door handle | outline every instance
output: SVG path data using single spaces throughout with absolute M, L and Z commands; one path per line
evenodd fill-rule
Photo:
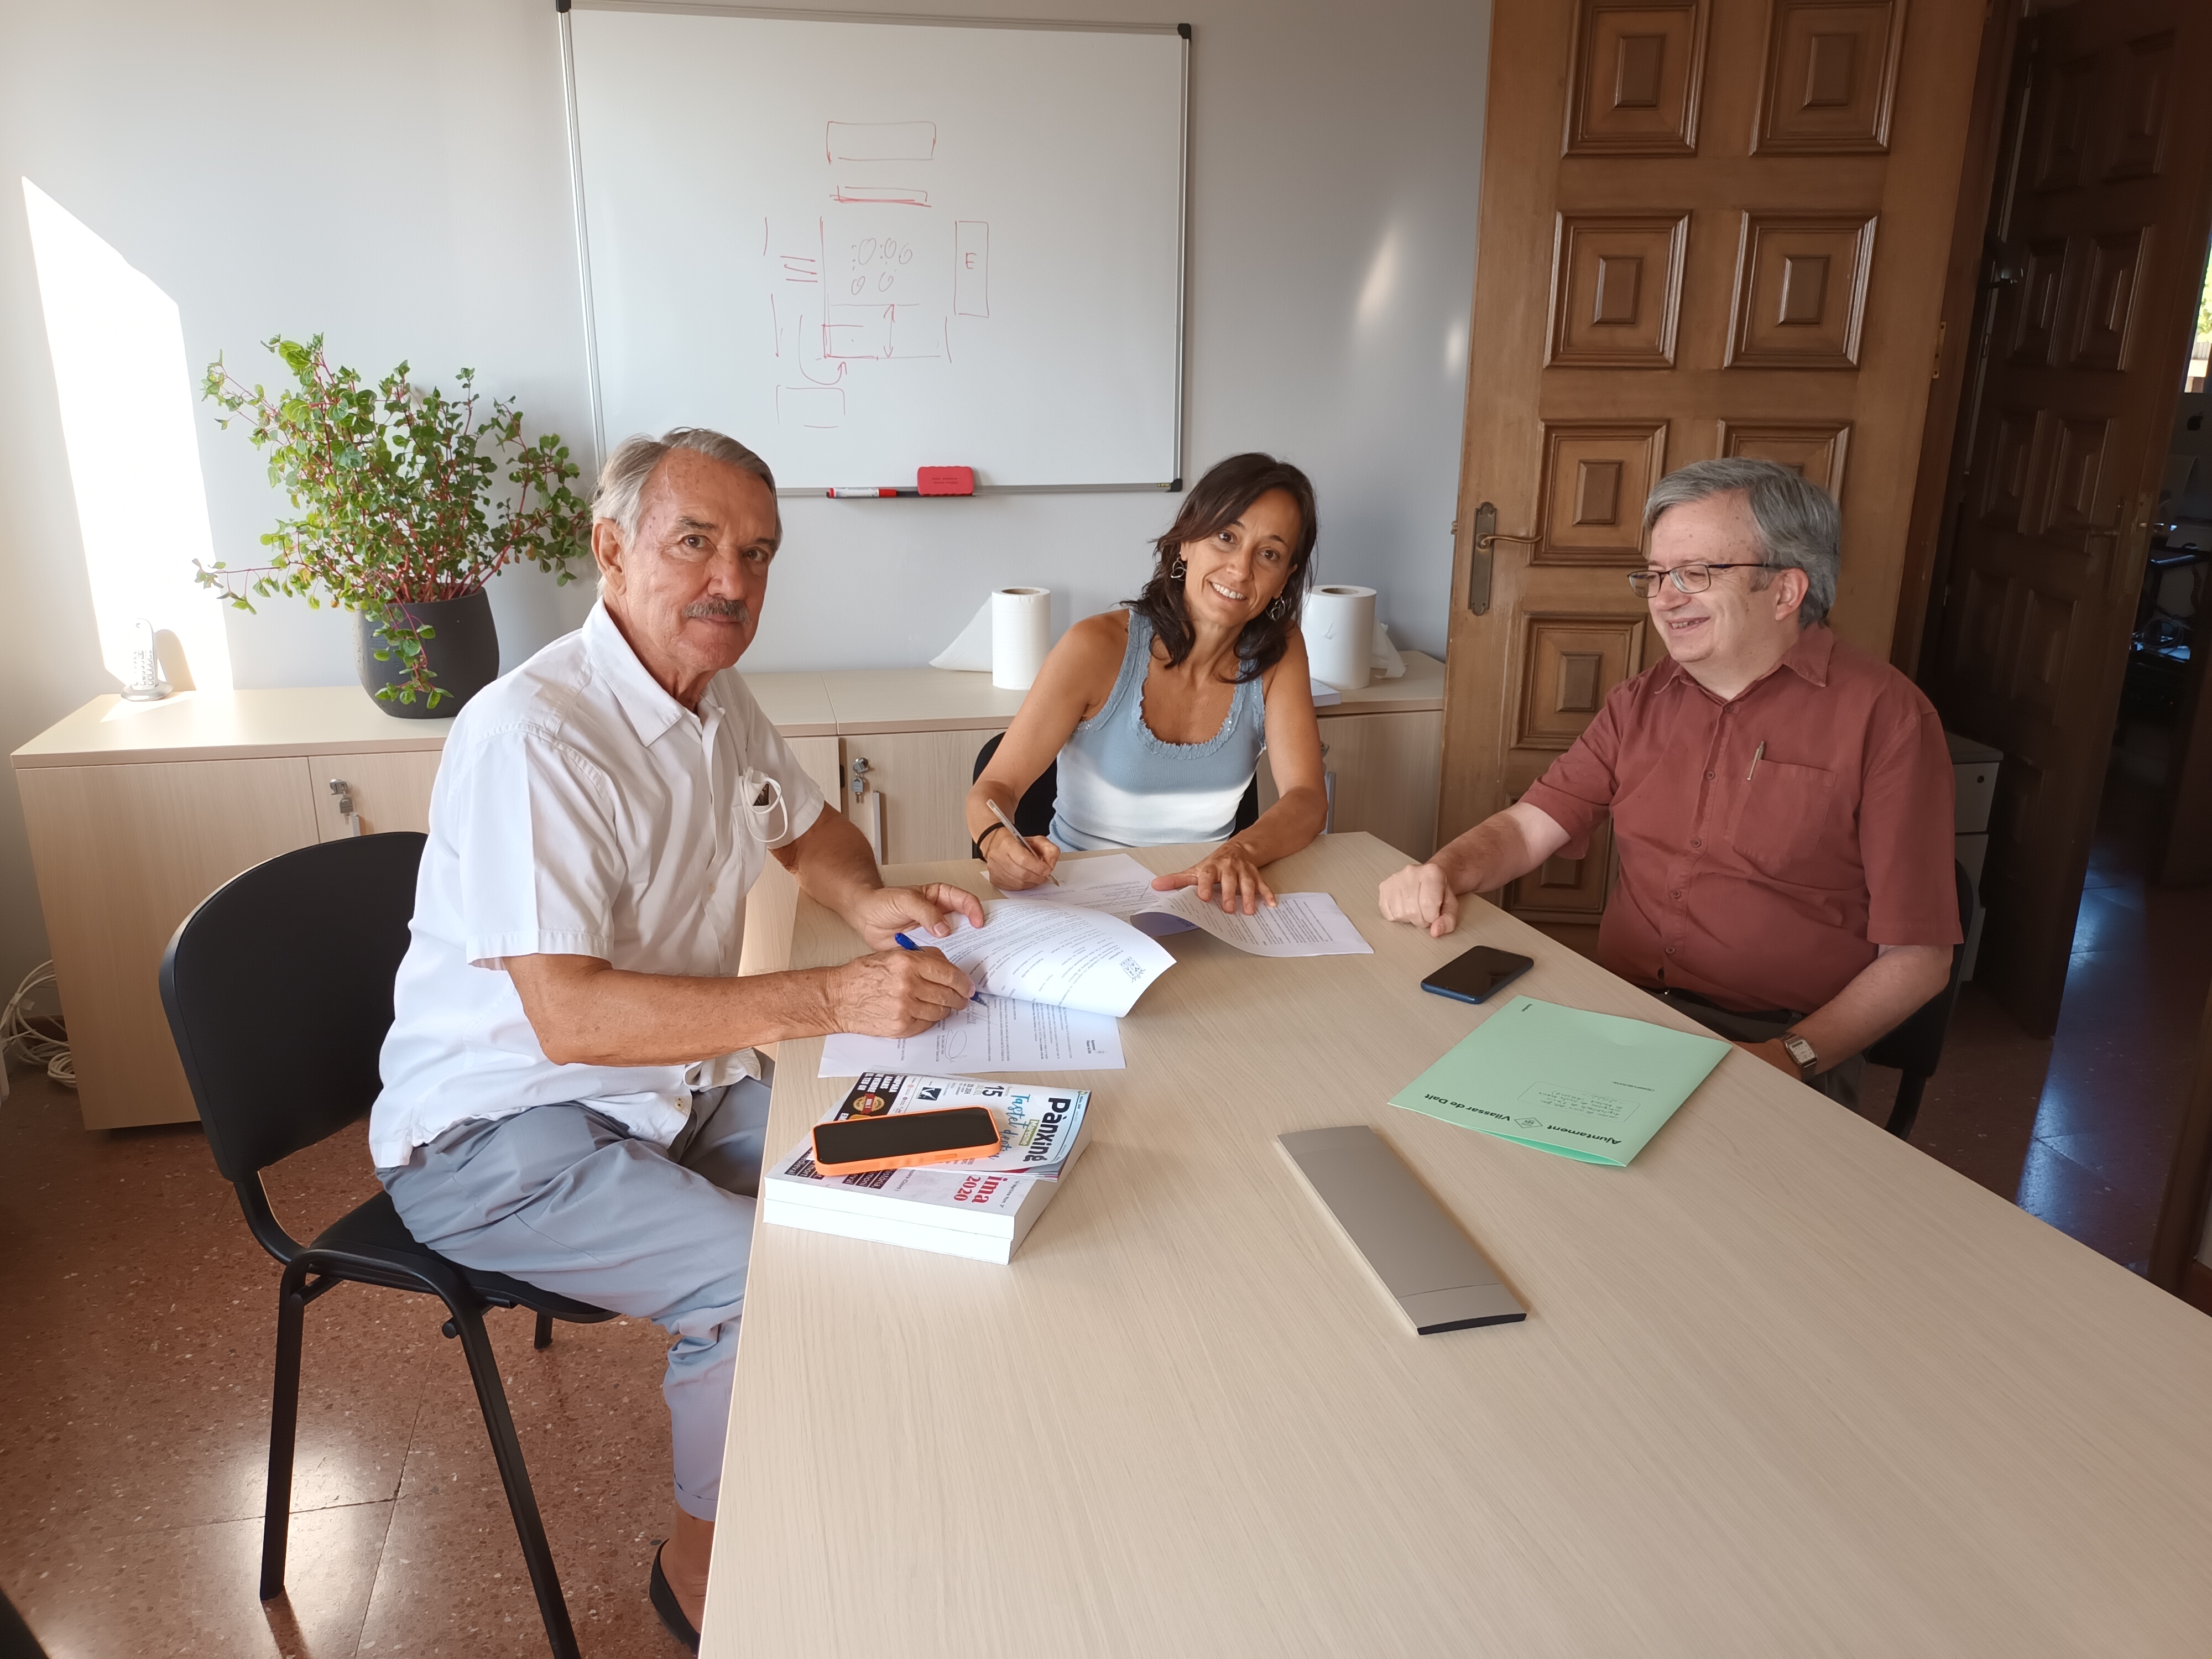
M 2112 528 L 2091 531 L 2090 538 L 2111 537 L 2113 540 L 2113 562 L 2110 575 L 2112 602 L 2118 603 L 2131 587 L 2140 583 L 2148 559 L 2150 525 L 2151 498 L 2148 491 L 2140 491 L 2133 499 L 2134 518 L 2131 525 L 2128 520 L 2126 501 L 2117 507 Z
M 1470 556 L 1467 604 L 1471 614 L 1485 615 L 1490 608 L 1496 543 L 1504 541 L 1533 547 L 1540 544 L 1538 538 L 1505 534 L 1497 532 L 1497 510 L 1492 503 L 1485 501 L 1477 508 L 1474 522 L 1474 537 Z

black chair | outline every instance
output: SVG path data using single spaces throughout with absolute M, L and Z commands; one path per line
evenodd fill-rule
M 12 1603 L 3 1595 L 0 1595 L 0 1659 L 47 1659 L 46 1653 Z
M 536 1346 L 549 1345 L 553 1319 L 591 1323 L 613 1317 L 608 1311 L 450 1261 L 412 1239 L 388 1196 L 380 1192 L 303 1246 L 276 1221 L 260 1175 L 264 1167 L 361 1121 L 380 1092 L 379 1052 L 393 1018 L 393 979 L 407 947 L 422 834 L 392 833 L 337 841 L 288 853 L 240 873 L 205 900 L 175 932 L 161 964 L 160 987 L 171 1030 L 218 1170 L 233 1183 L 254 1237 L 283 1266 L 259 1596 L 265 1601 L 283 1593 L 305 1307 L 347 1280 L 436 1296 L 448 1312 L 442 1334 L 461 1340 L 554 1655 L 578 1659 L 578 1647 L 482 1316 L 487 1307 L 526 1307 L 537 1312 Z
M 1017 832 L 1024 837 L 1047 836 L 1056 805 L 1056 762 L 1050 763 L 1022 795 L 1012 815 Z M 1259 816 L 1259 794 L 1256 773 L 1241 798 L 1235 817 L 1232 834 L 1250 827 Z M 971 783 L 981 776 L 1002 741 L 1003 732 L 992 734 L 979 749 L 971 772 Z M 971 843 L 971 853 L 979 859 L 981 848 Z
M 1964 943 L 1954 947 L 1951 974 L 1946 988 L 1896 1028 L 1869 1047 L 1865 1054 L 1869 1063 L 1899 1069 L 1903 1074 L 1887 1129 L 1899 1139 L 1909 1139 L 1927 1081 L 1938 1066 L 1959 989 L 1966 949 Z M 1954 863 L 1962 940 L 1971 931 L 1978 900 L 1964 866 Z

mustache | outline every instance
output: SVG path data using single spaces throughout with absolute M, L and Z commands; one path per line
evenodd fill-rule
M 751 620 L 751 612 L 742 599 L 708 597 L 684 606 L 680 614 L 685 619 L 729 620 L 742 626 Z

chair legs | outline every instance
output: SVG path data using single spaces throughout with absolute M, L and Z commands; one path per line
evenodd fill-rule
M 271 1600 L 283 1594 L 305 1309 L 307 1299 L 304 1273 L 295 1267 L 287 1268 L 281 1283 L 262 1557 L 258 1592 L 261 1601 Z
M 550 1315 L 543 1311 L 537 1312 L 533 1343 L 534 1348 L 541 1351 L 550 1346 L 552 1340 L 554 1321 Z
M 460 1338 L 555 1659 L 582 1659 L 574 1633 L 491 1346 L 479 1306 L 459 1306 L 449 1300 L 445 1334 Z M 308 1283 L 308 1267 L 298 1261 L 287 1267 L 281 1283 L 259 1595 L 264 1601 L 283 1595 L 306 1305 L 343 1280 L 329 1275 Z M 542 1312 L 537 1315 L 535 1346 L 550 1346 L 552 1319 Z
M 1902 1139 L 1909 1139 L 1917 1113 L 1927 1078 L 1922 1074 L 1907 1072 L 1901 1075 L 1898 1094 L 1886 1127 L 1893 1134 Z
M 497 1359 L 485 1330 L 480 1310 L 451 1308 L 467 1360 L 555 1659 L 581 1659 L 580 1651 L 499 1375 Z M 547 1316 L 540 1315 L 539 1334 L 549 1338 Z

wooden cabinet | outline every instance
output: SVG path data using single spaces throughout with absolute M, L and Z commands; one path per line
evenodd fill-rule
M 329 841 L 356 835 L 407 830 L 428 832 L 430 795 L 443 750 L 425 750 L 309 756 L 307 763 L 319 841 Z
M 1329 829 L 1334 834 L 1364 830 L 1418 861 L 1432 853 L 1439 783 L 1442 715 L 1440 711 L 1376 712 L 1331 718 L 1326 709 L 1321 723 L 1325 768 L 1333 793 Z M 1279 797 L 1264 756 L 1261 777 L 1262 811 Z
M 1374 714 L 1324 720 L 1321 727 L 1328 747 L 1325 763 L 1335 776 L 1332 829 L 1337 832 L 1367 831 L 1415 860 L 1425 860 L 1433 850 L 1441 763 L 1442 714 L 1438 711 Z
M 842 739 L 853 818 L 876 847 L 880 863 L 906 863 L 968 857 L 970 845 L 963 815 L 977 750 L 1003 726 L 945 731 L 880 732 Z M 864 787 L 856 802 L 849 792 L 856 774 Z
M 196 1115 L 160 1002 L 157 968 L 170 936 L 205 896 L 245 868 L 317 839 L 305 763 L 298 757 L 26 769 L 17 775 L 39 888 L 71 1044 L 85 1127 L 101 1128 L 192 1120 Z
M 833 736 L 787 737 L 786 740 L 802 769 L 822 792 L 827 805 L 834 811 L 844 811 L 846 799 L 841 781 L 841 758 L 839 740 Z
M 131 704 L 111 696 L 94 700 L 15 752 L 13 759 L 78 1081 L 81 1115 L 88 1129 L 190 1121 L 196 1115 L 160 1003 L 157 969 L 173 931 L 207 894 L 246 868 L 284 852 L 352 833 L 427 828 L 428 799 L 449 720 L 400 720 L 386 714 L 355 686 L 246 693 L 186 693 L 161 703 Z M 347 783 L 357 826 L 327 787 L 332 778 Z
M 159 958 L 175 927 L 204 896 L 241 870 L 283 851 L 350 835 L 427 829 L 429 801 L 450 721 L 394 720 L 351 686 L 185 695 L 154 705 L 95 698 L 13 756 L 88 1128 L 185 1121 L 195 1115 L 158 1000 Z M 922 670 L 747 675 L 753 694 L 831 805 L 861 826 L 886 864 L 967 857 L 963 805 L 978 749 L 1012 720 L 1023 695 L 991 687 L 988 676 Z M 1335 829 L 1368 830 L 1416 858 L 1430 851 L 1437 794 L 1443 665 L 1411 653 L 1406 678 L 1351 693 L 1320 714 L 1336 789 Z M 743 971 L 775 971 L 787 963 L 796 883 L 772 865 L 749 903 Z

